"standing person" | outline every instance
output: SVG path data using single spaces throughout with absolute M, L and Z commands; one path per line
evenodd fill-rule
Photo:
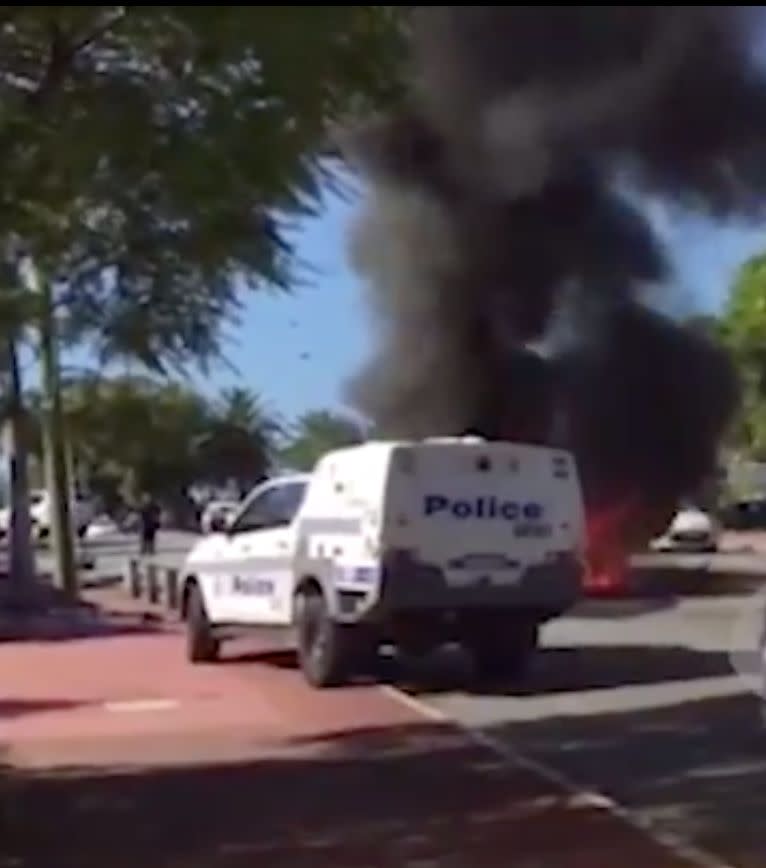
M 160 526 L 160 510 L 159 506 L 149 494 L 145 494 L 142 499 L 140 510 L 141 555 L 154 554 L 156 549 L 156 536 Z

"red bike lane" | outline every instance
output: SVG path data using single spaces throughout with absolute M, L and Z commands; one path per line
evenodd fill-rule
M 502 762 L 447 725 L 438 725 L 373 685 L 317 693 L 304 685 L 285 654 L 257 654 L 241 645 L 223 664 L 197 668 L 185 663 L 181 638 L 174 629 L 160 628 L 56 640 L 0 644 L 0 865 L 21 868 L 80 868 L 141 865 L 145 868 L 238 868 L 242 866 L 364 868 L 447 866 L 457 868 L 649 868 L 672 868 L 686 864 L 598 805 L 564 792 L 525 769 Z

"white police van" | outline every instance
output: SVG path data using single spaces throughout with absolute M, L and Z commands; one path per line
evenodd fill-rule
M 325 455 L 311 475 L 279 477 L 256 488 L 225 528 L 219 527 L 196 545 L 185 562 L 183 604 L 190 661 L 207 663 L 217 658 L 222 640 L 247 628 L 278 627 L 292 632 L 303 674 L 314 687 L 340 684 L 371 661 L 381 645 L 393 643 L 406 652 L 425 652 L 447 641 L 458 641 L 470 649 L 480 670 L 495 675 L 518 673 L 537 643 L 539 626 L 569 609 L 580 597 L 585 530 L 580 486 L 574 461 L 568 453 L 545 447 L 460 438 L 397 442 L 372 442 Z

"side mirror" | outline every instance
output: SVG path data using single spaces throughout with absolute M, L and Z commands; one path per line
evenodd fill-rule
M 228 519 L 225 515 L 219 514 L 211 518 L 210 527 L 212 533 L 227 533 L 229 529 L 230 523 Z

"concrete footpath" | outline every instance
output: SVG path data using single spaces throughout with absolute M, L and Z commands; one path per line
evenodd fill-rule
M 5 868 L 128 868 L 251 868 L 325 868 L 500 868 L 673 868 L 692 864 L 672 855 L 591 800 L 563 792 L 530 771 L 497 758 L 448 725 L 434 723 L 391 693 L 371 685 L 318 693 L 307 688 L 295 673 L 290 655 L 234 645 L 221 665 L 197 668 L 186 664 L 178 628 L 142 618 L 137 611 L 127 611 L 27 640 L 0 643 L 0 867 Z

